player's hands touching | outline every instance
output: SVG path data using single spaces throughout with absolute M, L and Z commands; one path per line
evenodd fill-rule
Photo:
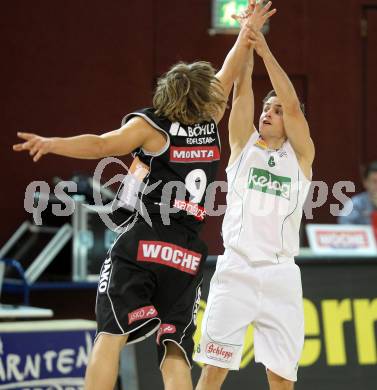
M 39 136 L 35 134 L 29 133 L 18 132 L 17 134 L 19 138 L 27 142 L 25 142 L 13 145 L 13 150 L 18 152 L 21 151 L 29 151 L 30 156 L 32 156 L 35 163 L 44 155 L 51 152 L 52 148 L 52 139 Z
M 240 24 L 241 28 L 245 26 L 248 20 L 248 17 L 254 12 L 255 6 L 255 0 L 250 0 L 247 8 L 239 14 L 233 14 L 232 17 L 234 19 Z
M 256 5 L 255 0 L 250 0 L 249 3 L 248 8 L 239 15 L 232 15 L 233 18 L 238 21 L 242 28 L 246 24 L 247 24 L 257 31 L 259 31 L 267 20 L 278 11 L 275 9 L 270 10 L 272 3 L 270 0 L 264 7 L 262 1 L 259 1 Z
M 258 55 L 263 58 L 269 54 L 270 50 L 268 46 L 264 36 L 260 31 L 257 31 L 254 29 L 252 27 L 250 33 L 252 46 L 254 47 Z

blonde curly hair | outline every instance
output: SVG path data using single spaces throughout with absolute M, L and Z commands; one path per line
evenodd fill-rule
M 191 124 L 209 121 L 225 108 L 226 104 L 222 86 L 220 82 L 215 76 L 215 70 L 210 63 L 203 61 L 199 61 L 191 64 L 181 62 L 173 66 L 168 72 L 158 79 L 157 86 L 153 99 L 153 105 L 157 115 L 163 116 L 174 122 L 179 122 L 185 124 Z

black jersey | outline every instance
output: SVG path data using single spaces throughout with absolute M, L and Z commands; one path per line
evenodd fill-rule
M 165 118 L 157 116 L 152 108 L 147 108 L 127 114 L 122 121 L 122 126 L 133 117 L 138 116 L 142 118 L 166 136 L 167 141 L 162 150 L 156 153 L 150 153 L 140 148 L 136 149 L 132 154 L 134 159 L 129 171 L 122 184 L 117 196 L 120 206 L 119 210 L 137 211 L 145 218 L 154 218 L 168 212 L 169 217 L 179 221 L 191 227 L 199 227 L 204 221 L 206 213 L 204 206 L 209 185 L 214 182 L 219 164 L 221 145 L 216 123 L 213 121 L 190 125 L 186 125 L 176 122 L 172 122 Z

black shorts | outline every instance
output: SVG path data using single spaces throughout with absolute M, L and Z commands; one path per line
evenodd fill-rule
M 129 335 L 127 343 L 136 343 L 157 332 L 156 339 L 160 368 L 166 353 L 166 341 L 175 342 L 182 350 L 190 367 L 192 366 L 192 355 L 194 346 L 193 337 L 196 327 L 196 315 L 199 304 L 202 279 L 202 271 L 207 255 L 207 246 L 199 239 L 198 234 L 174 222 L 169 227 L 154 221 L 152 228 L 144 220 L 140 220 L 120 235 L 110 250 L 101 270 L 97 293 L 96 311 L 97 321 L 97 336 L 102 333 Z

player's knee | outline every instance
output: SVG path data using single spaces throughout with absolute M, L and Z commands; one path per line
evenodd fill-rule
M 174 342 L 166 342 L 166 356 L 170 358 L 182 359 L 185 360 L 184 354 L 181 348 L 177 346 Z
M 227 375 L 229 369 L 217 367 L 209 365 L 205 365 L 202 370 L 201 377 L 201 381 L 203 384 L 214 385 L 222 385 Z
M 166 354 L 161 366 L 161 370 L 164 375 L 168 375 L 173 374 L 177 371 L 181 372 L 187 370 L 189 370 L 189 366 L 184 353 L 182 349 L 173 342 L 166 342 L 165 346 L 166 350 Z
M 270 386 L 270 390 L 293 390 L 294 384 L 292 381 L 288 380 L 269 370 L 267 370 L 268 381 Z
M 127 341 L 128 337 L 128 335 L 120 335 L 104 334 L 100 334 L 97 339 L 95 343 L 95 346 L 94 351 L 106 350 L 112 351 L 117 350 L 120 352 L 125 345 Z

